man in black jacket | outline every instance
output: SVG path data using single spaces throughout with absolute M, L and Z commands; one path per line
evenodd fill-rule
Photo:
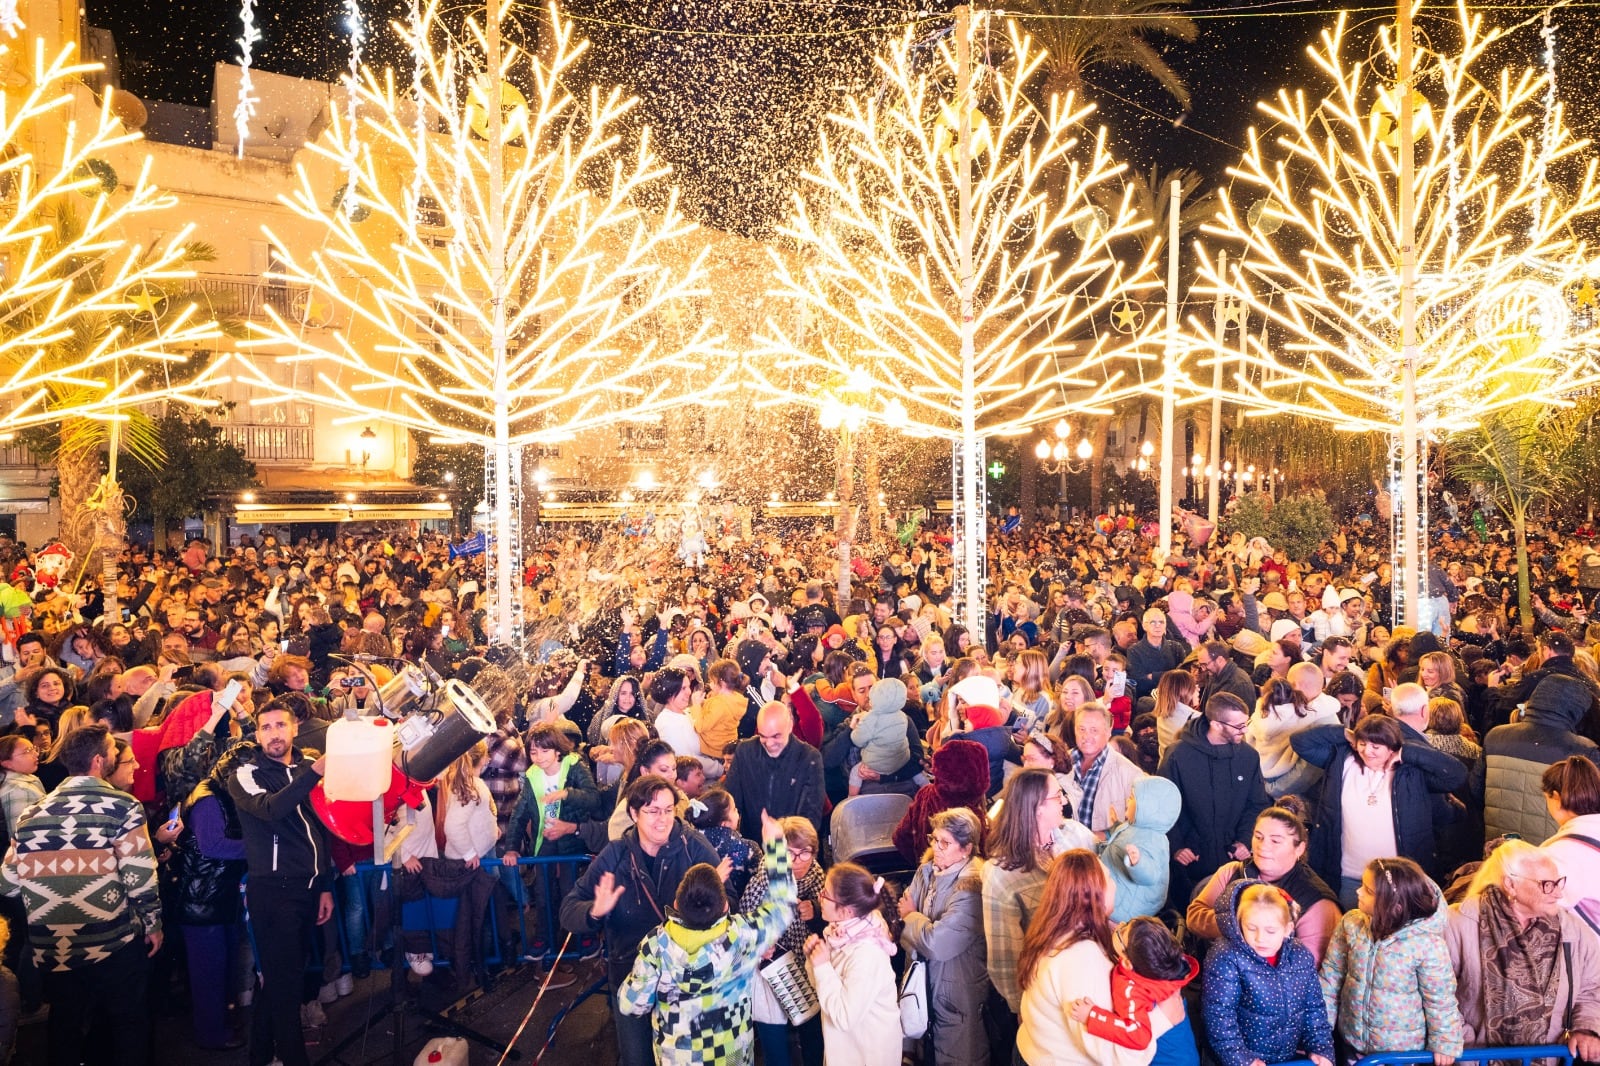
M 281 696 L 255 713 L 257 752 L 242 762 L 227 783 L 237 812 L 245 846 L 248 875 L 246 897 L 256 938 L 262 988 L 253 1019 L 249 1062 L 254 1066 L 265 1066 L 276 1057 L 286 1066 L 309 1066 L 302 1034 L 300 1013 L 306 968 L 306 947 L 315 929 L 333 916 L 333 871 L 327 834 L 308 799 L 325 771 L 325 756 L 312 761 L 294 746 L 298 722 L 292 705 Z
M 1251 713 L 1240 699 L 1224 691 L 1206 701 L 1203 715 L 1188 722 L 1167 752 L 1157 772 L 1177 785 L 1183 802 L 1179 818 L 1168 833 L 1172 856 L 1171 900 L 1188 900 L 1196 887 L 1228 860 L 1248 860 L 1256 816 L 1272 803 L 1264 787 L 1259 754 L 1242 740 Z
M 627 1014 L 618 1008 L 617 993 L 632 968 L 643 936 L 666 921 L 666 909 L 673 904 L 679 884 L 690 867 L 700 863 L 716 866 L 721 859 L 700 834 L 675 818 L 676 787 L 664 778 L 645 774 L 631 783 L 623 799 L 634 824 L 598 854 L 560 906 L 561 925 L 572 933 L 591 935 L 604 930 L 611 1005 L 621 1066 L 653 1066 L 651 1018 Z
M 741 817 L 741 832 L 759 838 L 763 810 L 776 819 L 794 814 L 805 818 L 822 834 L 825 799 L 824 771 L 821 753 L 793 735 L 794 719 L 789 707 L 777 702 L 765 704 L 757 718 L 757 736 L 740 742 L 723 785 L 733 798 Z
M 1161 675 L 1178 667 L 1188 655 L 1188 648 L 1180 642 L 1166 639 L 1167 617 L 1161 610 L 1152 608 L 1144 612 L 1143 621 L 1145 636 L 1127 651 L 1128 678 L 1133 690 L 1128 693 L 1136 702 L 1142 699 L 1154 697 Z
M 1600 740 L 1600 693 L 1596 692 L 1594 684 L 1581 672 L 1573 658 L 1576 648 L 1571 636 L 1564 631 L 1551 629 L 1541 634 L 1538 639 L 1545 658 L 1538 669 L 1524 673 L 1519 680 L 1502 684 L 1507 674 L 1504 666 L 1489 675 L 1490 688 L 1486 700 L 1491 716 L 1490 728 L 1508 724 L 1517 708 L 1526 702 L 1540 681 L 1550 676 L 1565 676 L 1582 682 L 1589 691 L 1590 700 L 1576 732 Z
M 1234 662 L 1227 644 L 1220 641 L 1211 641 L 1201 645 L 1198 656 L 1201 686 L 1199 694 L 1202 706 L 1206 705 L 1215 694 L 1226 693 L 1237 697 L 1249 713 L 1257 704 L 1258 692 L 1249 674 Z

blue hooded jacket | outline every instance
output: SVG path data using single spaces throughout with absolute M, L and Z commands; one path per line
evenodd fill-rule
M 1136 916 L 1155 916 L 1164 907 L 1168 893 L 1170 873 L 1168 832 L 1175 823 L 1181 810 L 1181 795 L 1176 785 L 1164 778 L 1146 775 L 1133 785 L 1133 817 L 1115 827 L 1096 851 L 1116 886 L 1115 905 L 1110 918 L 1119 924 Z M 1137 848 L 1139 862 L 1130 864 L 1128 852 L 1130 845 Z
M 1273 1064 L 1317 1054 L 1333 1060 L 1335 1051 L 1330 1023 L 1322 996 L 1317 965 L 1310 951 L 1290 934 L 1280 950 L 1275 965 L 1262 958 L 1244 941 L 1236 912 L 1241 893 L 1261 881 L 1240 880 L 1229 885 L 1215 912 L 1222 937 L 1208 953 L 1204 968 L 1204 1015 L 1211 1048 L 1222 1066 L 1247 1066 L 1255 1060 Z

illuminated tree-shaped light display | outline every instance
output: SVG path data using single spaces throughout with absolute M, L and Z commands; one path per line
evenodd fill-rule
M 0 281 L 0 433 L 78 417 L 119 418 L 119 411 L 174 394 L 166 379 L 152 389 L 148 367 L 184 361 L 183 347 L 217 335 L 215 323 L 201 320 L 193 306 L 168 308 L 165 294 L 194 273 L 184 268 L 188 227 L 154 250 L 128 243 L 125 232 L 146 214 L 175 206 L 176 200 L 150 183 L 148 162 L 130 185 L 123 185 L 105 155 L 139 139 L 139 133 L 125 131 L 112 111 L 110 92 L 86 122 L 74 119 L 73 87 L 100 65 L 75 62 L 71 48 L 49 57 L 42 39 L 33 39 L 33 71 L 25 89 L 0 91 L 0 255 L 6 267 Z M 123 320 L 142 319 L 139 328 L 130 328 Z
M 313 337 L 272 307 L 251 344 L 288 347 L 281 361 L 310 364 L 316 382 L 303 388 L 282 385 L 257 367 L 247 374 L 266 397 L 289 396 L 333 406 L 347 422 L 382 418 L 444 442 L 482 446 L 487 454 L 492 640 L 520 642 L 519 449 L 564 440 L 583 430 L 632 420 L 647 421 L 722 389 L 734 371 L 704 319 L 693 325 L 692 301 L 703 294 L 704 258 L 685 241 L 695 227 L 684 218 L 646 135 L 633 151 L 620 149 L 617 126 L 635 102 L 614 89 L 570 96 L 567 82 L 586 47 L 552 8 L 541 56 L 526 54 L 501 40 L 499 5 L 491 1 L 483 20 L 472 19 L 449 47 L 431 4 L 405 27 L 417 61 L 408 100 L 385 75 L 361 68 L 350 119 L 335 112 L 329 134 L 310 148 L 346 182 L 332 199 L 305 176 L 289 205 L 324 234 L 323 247 L 306 257 L 287 256 L 281 276 L 331 305 L 349 327 Z
M 1258 413 L 1288 413 L 1346 430 L 1390 433 L 1390 490 L 1393 497 L 1396 617 L 1416 625 L 1426 592 L 1426 442 L 1475 425 L 1485 415 L 1532 399 L 1556 403 L 1597 380 L 1596 258 L 1577 235 L 1600 211 L 1595 158 L 1564 123 L 1548 67 L 1476 73 L 1498 35 L 1462 5 L 1452 31 L 1453 51 L 1413 44 L 1408 11 L 1357 61 L 1349 61 L 1344 17 L 1308 51 L 1330 89 L 1319 102 L 1287 89 L 1260 107 L 1274 126 L 1251 137 L 1202 252 L 1201 289 L 1246 304 L 1266 329 L 1242 336 L 1197 319 L 1191 325 L 1211 351 L 1196 364 L 1229 368 L 1225 396 Z
M 1043 55 L 1014 24 L 988 36 L 1005 55 L 988 66 L 971 64 L 966 8 L 960 8 L 954 34 L 916 42 L 909 36 L 877 63 L 882 86 L 831 116 L 784 233 L 795 247 L 774 259 L 775 293 L 793 312 L 771 317 L 750 368 L 757 388 L 771 400 L 818 405 L 827 421 L 876 421 L 910 434 L 949 439 L 954 445 L 956 593 L 963 623 L 983 633 L 985 437 L 1013 435 L 1073 413 L 1100 412 L 1139 384 L 1119 363 L 1142 354 L 1155 318 L 1129 309 L 1154 282 L 1154 262 L 1123 263 L 1112 247 L 1142 226 L 1124 192 L 1112 213 L 1094 205 L 1093 194 L 1118 186 L 1123 168 L 1108 152 L 1105 134 L 1086 127 L 1092 108 L 1068 96 L 1041 113 L 1023 91 Z M 867 398 L 845 412 L 829 381 L 850 381 L 852 395 Z

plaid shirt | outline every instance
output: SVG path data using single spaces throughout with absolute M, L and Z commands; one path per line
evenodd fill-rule
M 1103 749 L 1097 758 L 1085 771 L 1080 752 L 1075 749 L 1071 752 L 1074 778 L 1082 788 L 1081 800 L 1074 812 L 1074 818 L 1092 830 L 1093 813 L 1102 774 L 1107 762 L 1107 749 Z
M 489 751 L 481 776 L 487 785 L 494 800 L 499 832 L 502 839 L 518 802 L 522 779 L 530 764 L 523 741 L 512 726 L 503 726 L 487 739 Z

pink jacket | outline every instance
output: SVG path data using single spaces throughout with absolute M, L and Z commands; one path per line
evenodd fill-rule
M 1215 614 L 1203 625 L 1196 622 L 1193 615 L 1194 596 L 1186 591 L 1175 591 L 1167 596 L 1169 615 L 1185 641 L 1192 646 L 1196 646 L 1208 637 L 1215 625 Z

